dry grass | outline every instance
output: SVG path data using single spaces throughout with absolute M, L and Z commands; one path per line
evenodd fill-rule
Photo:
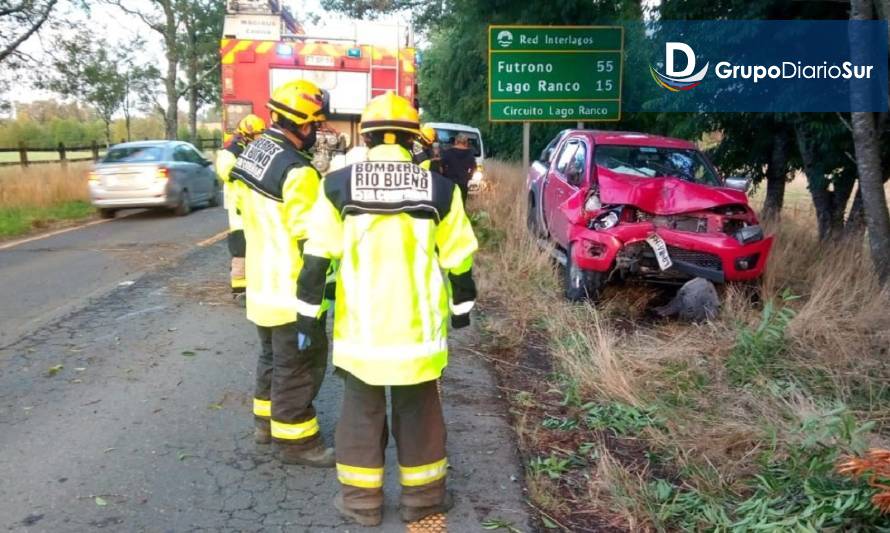
M 753 301 L 749 292 L 731 287 L 722 291 L 723 304 L 720 316 L 711 323 L 696 325 L 645 320 L 645 310 L 653 298 L 653 289 L 633 286 L 607 290 L 604 300 L 596 306 L 570 304 L 562 300 L 558 272 L 550 259 L 525 232 L 525 174 L 516 166 L 492 162 L 485 166 L 493 188 L 472 203 L 484 245 L 478 260 L 479 288 L 491 312 L 486 324 L 493 348 L 520 354 L 532 331 L 543 336 L 556 370 L 577 383 L 584 398 L 641 407 L 656 406 L 663 415 L 664 424 L 646 429 L 641 436 L 650 448 L 670 453 L 669 470 L 686 473 L 686 484 L 706 494 L 737 494 L 744 491 L 747 481 L 759 470 L 764 452 L 779 457 L 799 443 L 801 423 L 830 410 L 838 402 L 844 402 L 861 421 L 870 419 L 879 422 L 871 438 L 881 443 L 890 419 L 890 365 L 886 364 L 890 339 L 890 296 L 880 290 L 862 241 L 825 245 L 817 241 L 812 211 L 795 207 L 773 231 L 777 237 L 766 274 L 759 286 L 761 298 L 795 310 L 785 329 L 781 356 L 759 368 L 755 382 L 742 387 L 730 377 L 741 328 L 756 326 L 762 319 L 762 305 Z M 642 530 L 659 523 L 647 506 L 642 474 L 627 472 L 605 448 L 601 452 L 589 501 L 575 502 L 582 512 L 618 512 L 628 530 Z M 553 497 L 538 494 L 551 485 L 534 480 L 534 494 L 545 511 Z M 524 446 L 534 448 L 536 435 L 523 417 Z M 785 290 L 800 298 L 782 304 Z
M 73 163 L 66 166 L 52 164 L 31 166 L 24 168 L 16 166 L 0 168 L 0 208 L 35 207 L 48 207 L 71 201 L 88 201 L 87 174 L 91 164 L 87 163 Z

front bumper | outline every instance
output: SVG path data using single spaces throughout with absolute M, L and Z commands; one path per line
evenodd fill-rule
M 700 277 L 719 283 L 730 281 L 743 281 L 755 279 L 762 275 L 773 243 L 773 236 L 744 245 L 731 236 L 720 233 L 694 233 L 654 227 L 651 223 L 625 223 L 606 231 L 597 231 L 579 227 L 573 234 L 573 260 L 583 269 L 606 272 L 616 268 L 646 277 L 668 280 L 679 280 Z M 662 272 L 654 261 L 654 255 L 645 238 L 656 232 L 667 245 L 674 266 Z

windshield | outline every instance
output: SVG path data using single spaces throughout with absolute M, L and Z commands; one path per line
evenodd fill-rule
M 704 185 L 719 186 L 721 181 L 700 152 L 693 149 L 684 149 L 642 146 L 598 145 L 595 150 L 595 164 L 616 173 L 637 177 L 674 177 L 687 181 Z
M 161 161 L 163 152 L 162 148 L 155 146 L 132 146 L 130 147 L 115 147 L 110 150 L 102 161 L 104 163 L 112 163 L 125 162 L 130 163 L 153 162 Z
M 449 129 L 442 129 L 436 128 L 437 140 L 443 149 L 452 146 L 457 135 L 462 133 L 467 136 L 469 147 L 473 150 L 475 157 L 480 157 L 481 155 L 480 139 L 478 134 L 474 132 L 453 130 Z

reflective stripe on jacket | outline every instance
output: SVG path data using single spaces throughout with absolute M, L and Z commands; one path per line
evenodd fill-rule
M 396 145 L 382 145 L 370 149 L 367 161 L 328 174 L 310 215 L 309 238 L 305 248 L 306 265 L 300 277 L 299 290 L 301 321 L 320 316 L 326 273 L 331 260 L 338 260 L 333 339 L 333 363 L 371 385 L 409 385 L 437 379 L 447 364 L 447 336 L 449 315 L 469 313 L 476 292 L 471 278 L 472 257 L 478 246 L 458 190 L 450 180 L 412 164 L 410 152 Z
M 219 151 L 217 155 L 216 166 L 216 172 L 223 185 L 223 190 L 224 206 L 227 211 L 230 232 L 243 229 L 243 223 L 241 215 L 237 209 L 236 190 L 235 184 L 231 178 L 230 173 L 237 159 L 237 154 L 241 153 L 241 149 L 236 150 L 230 149 L 236 146 L 240 146 L 233 143 L 230 147 Z
M 310 163 L 282 133 L 274 129 L 270 129 L 249 145 L 238 159 L 230 174 L 238 181 L 238 203 L 243 217 L 245 238 L 247 242 L 246 265 L 246 276 L 249 282 L 246 292 L 247 318 L 258 325 L 269 327 L 295 322 L 297 313 L 296 284 L 303 262 L 299 244 L 307 238 L 307 215 L 318 193 L 320 176 Z

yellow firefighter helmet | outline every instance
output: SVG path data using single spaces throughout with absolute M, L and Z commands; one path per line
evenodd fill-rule
M 388 90 L 385 94 L 376 97 L 371 100 L 363 111 L 361 118 L 360 133 L 364 134 L 379 131 L 404 131 L 416 135 L 420 135 L 419 115 L 409 100 Z
M 272 111 L 272 121 L 277 122 L 280 116 L 298 125 L 314 122 L 322 122 L 327 120 L 328 104 L 328 96 L 326 92 L 320 89 L 313 83 L 307 80 L 296 80 L 284 84 L 273 91 L 267 106 Z
M 421 134 L 421 138 L 424 143 L 431 145 L 437 140 L 437 134 L 435 129 L 431 126 L 427 125 L 423 125 L 420 130 Z
M 258 135 L 265 129 L 266 125 L 263 119 L 254 114 L 249 114 L 240 120 L 236 129 L 236 133 L 244 137 L 251 139 Z

